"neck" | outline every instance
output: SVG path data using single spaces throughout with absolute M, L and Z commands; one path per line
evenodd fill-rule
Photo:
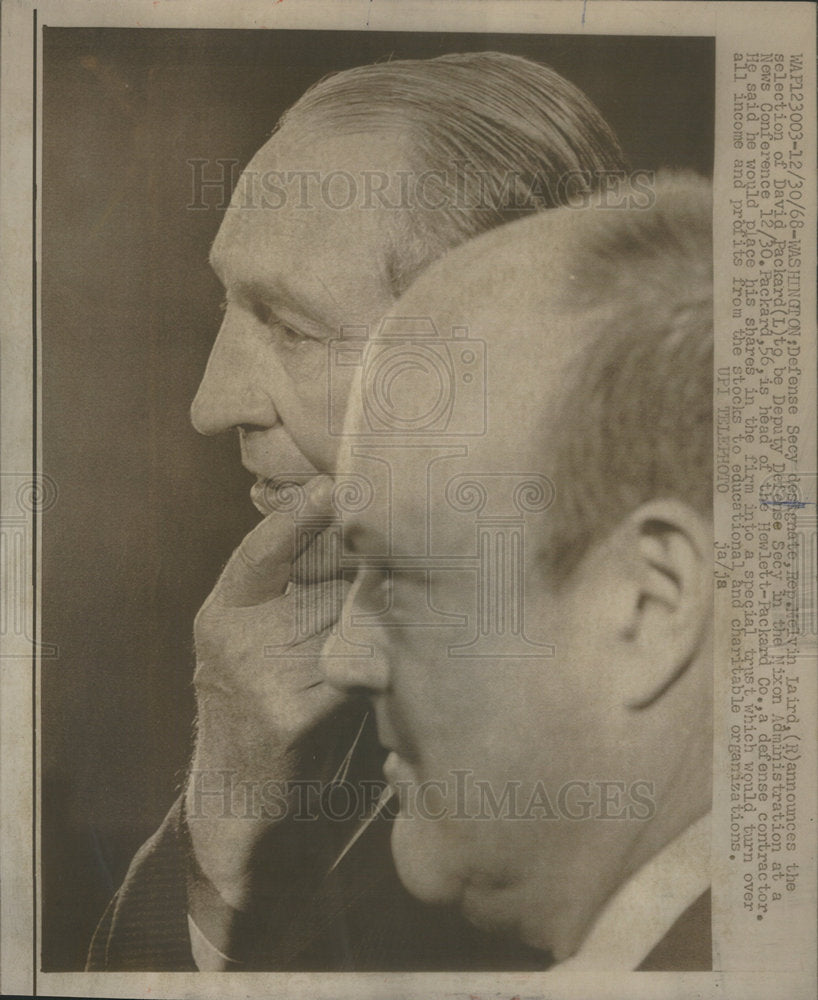
M 598 829 L 581 847 L 574 840 L 569 861 L 558 867 L 551 858 L 541 879 L 532 879 L 531 919 L 527 922 L 529 933 L 524 933 L 526 943 L 550 952 L 557 963 L 563 961 L 578 951 L 597 917 L 613 894 L 645 864 L 710 809 L 706 802 L 691 805 L 675 797 L 676 803 L 657 801 L 653 818 L 648 821 L 628 821 L 594 824 Z M 554 871 L 563 873 L 561 884 L 554 885 Z M 544 902 L 547 913 L 543 915 Z

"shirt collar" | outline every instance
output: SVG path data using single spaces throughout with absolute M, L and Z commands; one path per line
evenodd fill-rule
M 662 939 L 685 910 L 706 891 L 710 883 L 710 833 L 711 817 L 709 813 L 692 824 L 655 855 L 618 889 L 601 910 L 576 954 L 554 967 L 554 971 L 579 971 L 584 970 L 629 971 L 635 969 Z

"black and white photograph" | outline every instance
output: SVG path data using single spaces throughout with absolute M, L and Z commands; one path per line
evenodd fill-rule
M 3 469 L 4 717 L 29 727 L 15 823 L 4 791 L 4 979 L 48 995 L 199 996 L 551 996 L 658 996 L 755 994 L 776 977 L 787 997 L 807 997 L 815 973 L 814 700 L 815 611 L 814 258 L 814 38 L 754 51 L 734 45 L 713 7 L 773 15 L 773 4 L 495 4 L 435 5 L 338 4 L 332 16 L 250 5 L 234 18 L 207 5 L 142 4 L 33 6 L 21 1 L 29 36 L 30 144 L 25 150 L 3 118 L 10 178 L 29 176 L 30 204 L 6 212 L 4 259 L 13 238 L 28 305 L 8 312 L 5 426 L 14 440 Z M 808 26 L 808 5 L 784 4 Z

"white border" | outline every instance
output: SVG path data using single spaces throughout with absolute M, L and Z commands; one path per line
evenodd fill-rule
M 615 0 L 328 0 L 282 0 L 278 3 L 249 0 L 229 7 L 219 0 L 127 0 L 123 2 L 6 0 L 2 9 L 2 83 L 3 141 L 0 147 L 0 197 L 2 201 L 0 311 L 4 322 L 2 419 L 4 468 L 13 470 L 30 468 L 33 427 L 31 417 L 31 242 L 33 9 L 38 11 L 38 25 L 155 28 L 217 28 L 466 31 L 508 33 L 674 35 L 716 35 L 718 74 L 725 72 L 724 54 L 734 48 L 771 47 L 796 41 L 805 52 L 805 74 L 814 81 L 814 7 L 805 3 L 630 2 Z M 538 974 L 351 974 L 324 976 L 301 974 L 37 974 L 38 995 L 212 997 L 279 995 L 291 997 L 484 996 L 561 998 L 648 997 L 811 998 L 815 995 L 815 914 L 810 912 L 796 930 L 752 960 L 753 968 L 741 973 L 687 974 Z M 28 665 L 1 660 L 0 723 L 2 727 L 0 856 L 0 992 L 26 994 L 32 991 L 32 881 L 32 687 Z M 717 138 L 725 130 L 727 109 L 717 102 L 716 206 L 728 185 L 729 151 Z M 727 298 L 717 269 L 717 323 Z M 814 317 L 814 290 L 805 292 L 803 316 Z M 794 956 L 790 947 L 800 934 L 808 947 Z M 804 708 L 815 715 L 814 684 Z M 725 921 L 717 893 L 715 921 Z M 716 247 L 724 237 L 716 216 Z M 811 135 L 811 163 L 815 163 L 814 129 Z M 814 116 L 814 85 L 807 89 Z

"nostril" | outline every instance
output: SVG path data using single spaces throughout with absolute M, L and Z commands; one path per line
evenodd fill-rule
M 269 429 L 270 425 L 246 423 L 236 425 L 240 436 L 243 436 L 250 433 L 260 431 L 264 431 Z

